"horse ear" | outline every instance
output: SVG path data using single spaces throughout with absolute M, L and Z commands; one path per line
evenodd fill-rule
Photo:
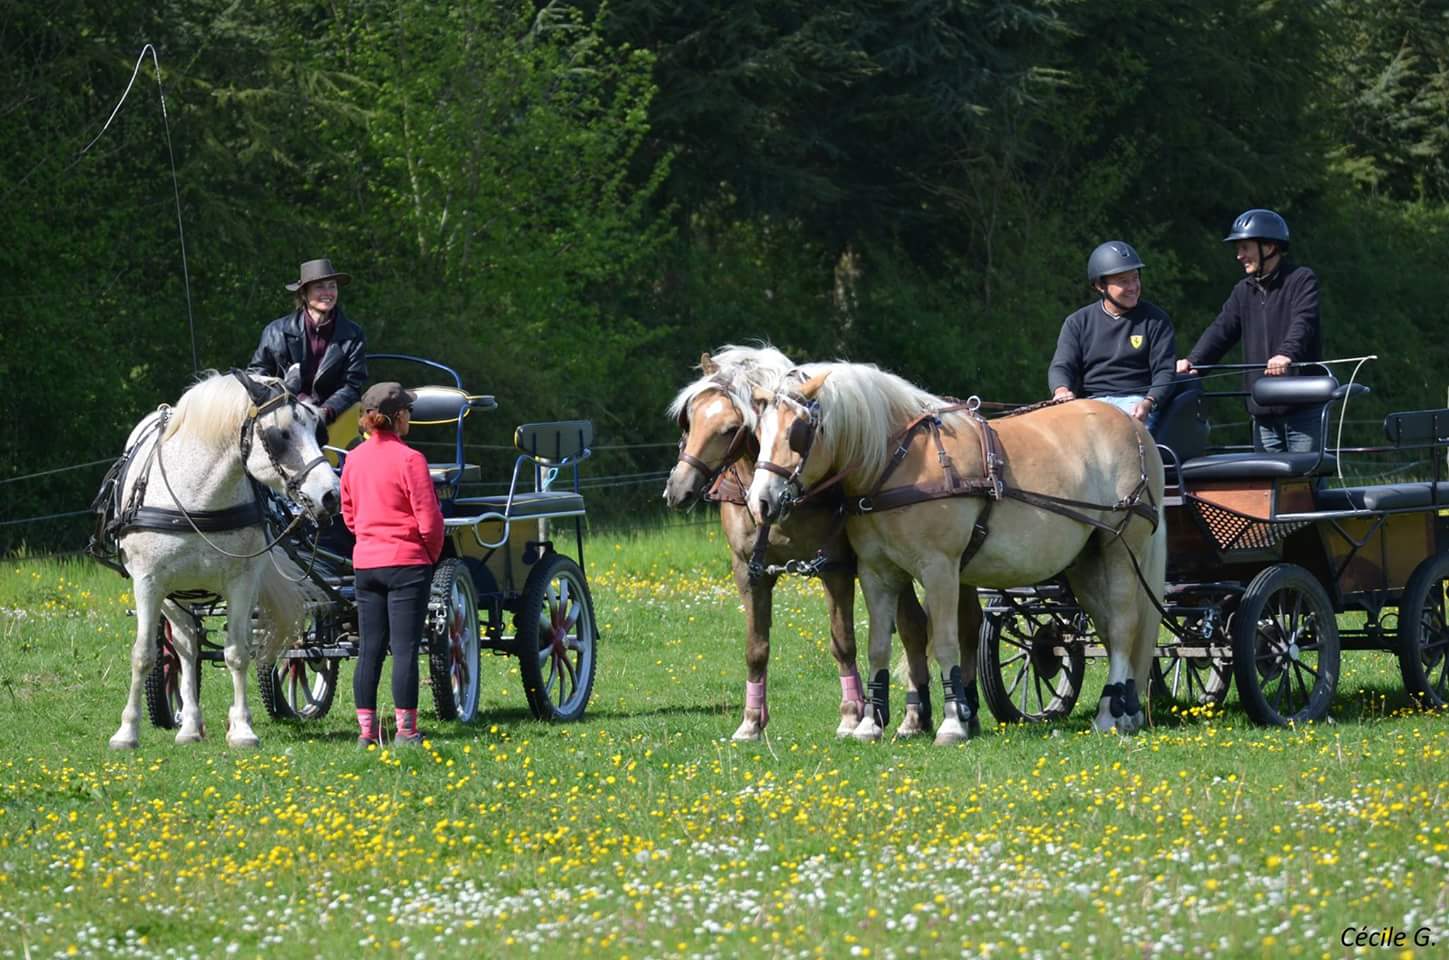
M 829 376 L 831 372 L 827 371 L 817 375 L 809 380 L 800 388 L 799 393 L 802 397 L 808 400 L 814 398 Z
M 719 371 L 719 366 L 707 352 L 701 354 L 699 366 L 702 372 L 706 376 L 711 376 Z
M 234 368 L 231 372 L 234 377 L 243 384 L 254 404 L 259 406 L 270 399 L 271 393 L 267 387 L 253 379 L 244 371 Z

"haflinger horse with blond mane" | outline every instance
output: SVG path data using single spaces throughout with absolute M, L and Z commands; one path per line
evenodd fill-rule
M 825 589 L 833 652 L 841 687 L 839 737 L 861 732 L 866 703 L 857 666 L 854 624 L 855 559 L 836 516 L 839 501 L 801 504 L 780 522 L 762 525 L 745 503 L 758 455 L 758 414 L 752 399 L 756 391 L 774 392 L 794 369 L 791 361 L 775 348 L 728 345 L 700 358 L 701 377 L 678 392 L 668 410 L 682 430 L 679 458 L 665 485 L 664 496 L 671 507 L 682 508 L 704 498 L 719 502 L 721 526 L 730 549 L 732 570 L 745 610 L 747 679 L 743 718 L 732 739 L 759 740 L 769 718 L 766 694 L 774 586 L 783 570 L 807 572 L 820 578 Z M 928 732 L 932 723 L 926 650 L 927 618 L 908 582 L 893 601 L 906 655 L 906 708 L 896 735 L 906 737 Z M 975 709 L 975 640 L 980 624 L 980 609 L 973 590 L 962 593 L 957 612 L 967 699 Z M 875 738 L 889 721 L 888 696 L 889 672 L 873 672 L 870 686 Z
M 1145 691 L 1156 644 L 1166 567 L 1165 525 L 1162 521 L 1163 468 L 1155 445 L 1140 423 L 1110 405 L 1088 400 L 1046 405 L 986 423 L 973 404 L 951 403 L 871 365 L 837 363 L 818 366 L 804 385 L 764 395 L 759 436 L 762 452 L 748 497 L 750 508 L 770 520 L 788 516 L 794 502 L 835 484 L 844 489 L 848 536 L 856 554 L 870 621 L 869 658 L 873 672 L 888 664 L 894 599 L 913 577 L 923 585 L 930 619 L 930 645 L 941 670 L 946 706 L 936 743 L 956 743 L 969 737 L 958 659 L 957 613 L 960 583 L 1000 588 L 1040 583 L 1062 572 L 1106 641 L 1110 668 L 1094 724 L 1101 730 L 1136 731 L 1144 721 L 1138 689 Z
M 255 648 L 260 662 L 270 664 L 286 641 L 298 634 L 308 598 L 300 576 L 286 577 L 278 567 L 296 569 L 267 538 L 257 483 L 284 494 L 316 521 L 335 515 L 340 503 L 339 481 L 318 446 L 319 409 L 290 395 L 277 379 L 209 372 L 185 392 L 174 409 L 165 406 L 145 417 L 129 436 L 125 453 L 109 473 L 95 504 L 102 518 L 90 552 L 133 579 L 137 630 L 131 657 L 131 683 L 120 726 L 109 742 L 112 749 L 136 749 L 143 684 L 155 661 L 161 616 L 169 621 L 180 662 L 181 713 L 176 743 L 200 741 L 204 730 L 196 685 L 200 639 L 198 624 L 185 605 L 187 595 L 214 594 L 225 599 L 228 612 L 224 656 L 234 686 L 225 739 L 233 748 L 258 746 L 245 696 L 248 664 Z M 253 636 L 253 612 L 260 601 L 259 635 Z

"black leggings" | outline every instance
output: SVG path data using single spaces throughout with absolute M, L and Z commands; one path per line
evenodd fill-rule
M 360 635 L 359 653 L 353 681 L 355 704 L 358 709 L 375 709 L 384 655 L 389 649 L 393 655 L 392 692 L 394 707 L 402 709 L 417 709 L 419 689 L 418 650 L 428 603 L 432 570 L 430 564 L 356 569 L 354 583 Z

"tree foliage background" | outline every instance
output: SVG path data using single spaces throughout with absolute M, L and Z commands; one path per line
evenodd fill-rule
M 1216 313 L 1238 271 L 1219 237 L 1241 208 L 1271 205 L 1291 221 L 1295 256 L 1320 272 L 1328 353 L 1381 355 L 1368 374 L 1378 409 L 1444 405 L 1449 277 L 1449 0 L 1121 0 L 1108 15 L 1084 0 L 953 0 L 508 2 L 392 0 L 34 3 L 0 0 L 1 267 L 0 378 L 13 413 L 0 438 L 0 546 L 76 546 L 85 520 L 8 522 L 84 509 L 103 468 L 33 474 L 115 456 L 132 422 L 193 379 L 192 338 L 202 368 L 244 363 L 263 324 L 290 306 L 283 286 L 302 260 L 327 255 L 356 277 L 344 297 L 375 351 L 420 353 L 457 365 L 472 389 L 498 394 L 497 436 L 522 419 L 592 417 L 610 447 L 669 440 L 661 409 L 703 350 L 764 337 L 801 359 L 840 357 L 877 362 L 942 393 L 1037 399 L 1061 317 L 1090 298 L 1081 273 L 1087 252 L 1104 238 L 1129 239 L 1146 258 L 1145 294 L 1173 315 L 1183 351 Z M 673 460 L 668 448 L 640 447 L 615 452 L 608 473 L 655 471 Z M 111 125 L 96 140 L 147 42 L 159 54 L 166 114 L 149 57 Z

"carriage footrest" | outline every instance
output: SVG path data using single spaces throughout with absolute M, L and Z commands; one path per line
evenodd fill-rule
M 1382 511 L 1427 507 L 1436 502 L 1443 506 L 1449 506 L 1449 481 L 1435 484 L 1427 481 L 1420 483 L 1388 484 L 1360 487 L 1321 489 L 1316 492 L 1315 499 L 1320 510 L 1359 510 Z

